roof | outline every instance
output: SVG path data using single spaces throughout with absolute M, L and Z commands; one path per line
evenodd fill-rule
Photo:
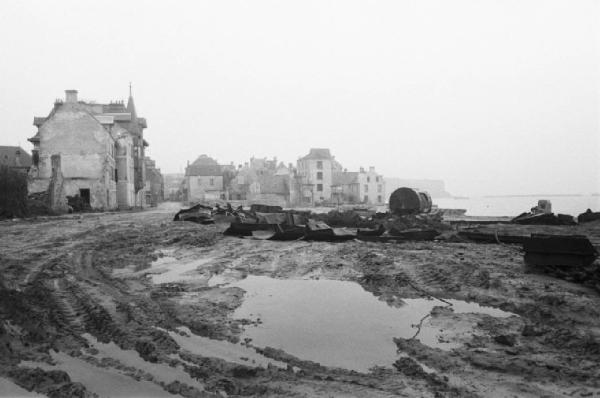
M 5 165 L 11 167 L 18 167 L 29 168 L 32 163 L 32 156 L 19 146 L 0 146 L 0 165 Z
M 187 166 L 186 171 L 186 176 L 218 176 L 222 175 L 222 167 L 218 164 L 216 160 L 204 154 L 198 157 L 191 165 Z
M 308 155 L 304 156 L 299 160 L 318 159 L 331 159 L 332 157 L 329 149 L 327 148 L 311 148 Z
M 358 183 L 358 172 L 333 172 L 332 175 L 332 185 L 335 186 L 346 185 Z
M 186 176 L 222 176 L 222 168 L 218 165 L 199 165 L 195 166 L 191 165 L 186 167 Z

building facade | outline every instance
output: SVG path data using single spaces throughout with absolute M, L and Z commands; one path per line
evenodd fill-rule
M 298 205 L 312 205 L 325 202 L 330 202 L 332 199 L 332 180 L 334 171 L 338 171 L 341 167 L 335 160 L 328 148 L 311 148 L 308 155 L 297 160 L 296 183 L 298 194 Z
M 222 168 L 215 159 L 203 154 L 197 158 L 194 162 L 186 167 L 184 183 L 184 199 L 189 203 L 223 200 L 227 199 Z
M 119 207 L 126 208 L 145 205 L 145 179 L 144 148 L 147 144 L 143 137 L 143 131 L 146 127 L 146 119 L 138 118 L 131 93 L 126 107 L 121 101 L 108 104 L 87 103 L 78 100 L 77 90 L 67 90 L 65 100 L 57 100 L 48 117 L 34 117 L 34 124 L 38 129 L 37 134 L 28 140 L 33 144 L 33 162 L 29 174 L 28 193 L 48 192 L 53 210 L 66 210 L 68 196 L 78 196 L 93 209 L 115 209 Z
M 0 146 L 0 166 L 5 166 L 23 173 L 27 173 L 32 163 L 32 156 L 19 146 Z
M 146 204 L 153 207 L 164 201 L 164 180 L 162 175 L 160 169 L 156 167 L 156 162 L 147 156 L 145 159 L 146 181 L 145 187 L 146 199 Z
M 368 171 L 362 168 L 357 172 L 333 172 L 332 187 L 334 202 L 341 203 L 359 203 L 373 205 L 383 205 L 386 199 L 385 192 L 385 182 L 383 176 L 377 173 L 374 167 L 370 167 Z

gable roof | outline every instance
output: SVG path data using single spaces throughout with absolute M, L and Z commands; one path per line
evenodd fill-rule
M 327 148 L 311 148 L 308 155 L 304 156 L 299 160 L 318 159 L 331 159 L 332 157 L 329 149 Z
M 218 176 L 222 175 L 222 167 L 218 164 L 216 160 L 204 154 L 198 157 L 192 164 L 186 167 L 186 176 Z
M 18 146 L 0 146 L 0 165 L 3 165 L 11 167 L 24 168 L 29 168 L 32 163 L 32 159 L 31 155 L 24 150 Z

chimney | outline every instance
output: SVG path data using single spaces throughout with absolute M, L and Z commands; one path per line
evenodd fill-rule
M 364 173 L 365 171 L 363 167 L 360 167 L 359 171 L 361 172 L 359 173 Z
M 78 91 L 76 90 L 65 90 L 65 94 L 67 104 L 68 103 L 77 103 L 78 99 L 77 97 L 78 95 Z
M 21 161 L 20 157 L 21 153 L 20 149 L 17 149 L 15 153 L 15 166 L 20 167 L 21 165 Z
M 369 172 L 372 173 L 376 172 L 375 171 L 375 167 L 374 166 L 370 166 L 369 168 Z

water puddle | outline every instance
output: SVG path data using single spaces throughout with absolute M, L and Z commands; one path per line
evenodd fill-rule
M 190 386 L 202 390 L 204 389 L 203 384 L 194 379 L 180 367 L 171 367 L 165 364 L 148 362 L 141 358 L 138 352 L 134 350 L 123 350 L 113 342 L 107 344 L 100 342 L 94 337 L 87 333 L 83 335 L 93 348 L 97 349 L 99 352 L 96 356 L 100 358 L 106 357 L 116 359 L 124 365 L 136 368 L 152 375 L 155 380 L 163 382 L 167 384 L 177 380 Z
M 212 259 L 201 258 L 203 259 L 193 259 L 183 260 L 169 256 L 165 256 L 158 259 L 151 264 L 151 268 L 144 272 L 151 274 L 152 283 L 156 284 L 180 282 L 188 282 L 205 279 L 207 278 L 201 273 L 196 272 L 199 267 L 209 262 Z
M 426 317 L 434 307 L 447 305 L 438 300 L 420 299 L 403 299 L 404 305 L 392 307 L 381 301 L 354 282 L 331 280 L 282 280 L 261 276 L 250 276 L 231 285 L 239 287 L 246 291 L 243 304 L 233 313 L 236 319 L 260 319 L 262 323 L 254 326 L 246 326 L 242 338 L 250 338 L 252 344 L 258 347 L 273 347 L 303 359 L 314 361 L 326 366 L 342 367 L 359 371 L 367 371 L 374 366 L 390 366 L 398 357 L 393 337 L 411 338 L 419 331 L 415 326 L 423 321 L 417 338 L 424 344 L 444 349 L 453 348 L 452 344 L 439 341 L 440 330 L 430 325 Z M 452 303 L 455 313 L 484 313 L 496 317 L 507 317 L 513 314 L 492 308 L 455 300 L 446 300 Z
M 188 327 L 180 327 L 177 329 L 185 335 L 172 331 L 167 331 L 182 349 L 191 353 L 205 357 L 219 358 L 229 362 L 240 364 L 253 367 L 259 367 L 267 368 L 269 363 L 274 366 L 285 368 L 288 366 L 284 363 L 264 356 L 258 353 L 253 349 L 240 344 L 236 344 L 226 341 L 216 340 L 196 335 L 190 331 Z
M 97 394 L 101 397 L 148 397 L 155 398 L 168 396 L 173 397 L 182 397 L 179 395 L 171 395 L 159 386 L 149 381 L 138 381 L 113 369 L 99 367 L 89 363 L 81 359 L 72 357 L 64 353 L 60 352 L 50 351 L 52 358 L 56 363 L 55 366 L 40 362 L 22 361 L 18 366 L 34 368 L 38 367 L 47 370 L 62 370 L 68 373 L 72 381 L 82 383 L 88 390 Z

